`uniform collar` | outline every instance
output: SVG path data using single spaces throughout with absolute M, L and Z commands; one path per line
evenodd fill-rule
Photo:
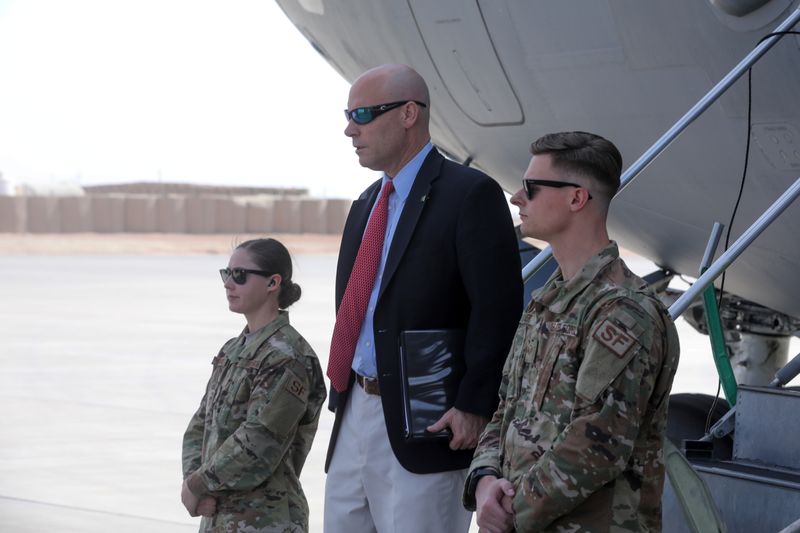
M 591 282 L 611 263 L 619 258 L 619 250 L 616 242 L 612 241 L 596 255 L 589 259 L 575 276 L 566 282 L 563 279 L 560 267 L 553 273 L 541 290 L 534 293 L 532 298 L 539 306 L 546 307 L 554 313 L 560 314 L 569 308 L 575 298 L 582 293 Z
M 246 345 L 246 336 L 249 332 L 246 326 L 233 344 L 233 348 L 228 356 L 237 359 L 247 359 L 251 358 L 262 344 L 275 333 L 282 328 L 289 325 L 289 316 L 288 311 L 279 311 L 278 317 L 255 332 L 253 332 L 253 336 Z

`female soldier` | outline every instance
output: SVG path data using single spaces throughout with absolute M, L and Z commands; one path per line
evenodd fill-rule
M 275 239 L 257 239 L 244 242 L 235 249 L 226 268 L 220 270 L 230 310 L 245 315 L 247 325 L 239 336 L 228 341 L 213 360 L 213 371 L 199 408 L 190 421 L 183 440 L 183 473 L 182 502 L 192 516 L 203 515 L 200 532 L 246 531 L 251 532 L 283 531 L 298 532 L 308 530 L 308 505 L 298 479 L 316 430 L 322 404 L 326 393 L 319 361 L 309 344 L 290 324 L 286 308 L 299 299 L 302 290 L 292 280 L 291 258 L 286 248 Z

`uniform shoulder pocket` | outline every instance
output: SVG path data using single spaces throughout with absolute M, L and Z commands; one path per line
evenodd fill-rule
M 606 311 L 599 314 L 590 329 L 585 340 L 584 354 L 576 382 L 576 394 L 590 403 L 596 402 L 602 393 L 612 384 L 639 353 L 643 346 L 649 346 L 648 336 L 653 333 L 642 323 L 647 316 L 635 307 L 621 303 L 611 304 Z
M 277 435 L 284 437 L 292 432 L 305 412 L 309 396 L 309 389 L 308 380 L 289 368 L 284 368 L 283 374 L 271 388 L 268 401 L 257 417 L 261 423 Z

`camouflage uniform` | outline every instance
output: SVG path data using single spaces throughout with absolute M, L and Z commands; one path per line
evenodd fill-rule
M 514 485 L 514 523 L 517 531 L 592 532 L 661 531 L 661 498 L 664 476 L 663 449 L 669 392 L 678 362 L 679 345 L 676 330 L 662 305 L 620 259 L 616 243 L 612 243 L 591 259 L 575 277 L 565 282 L 559 270 L 535 293 L 520 323 L 504 369 L 499 406 L 481 438 L 469 471 L 484 467 L 494 468 Z M 465 491 L 465 506 L 474 509 L 474 496 Z
M 183 473 L 189 487 L 195 495 L 210 495 L 217 499 L 217 515 L 202 519 L 200 531 L 219 533 L 299 532 L 308 530 L 308 506 L 299 481 L 301 470 L 311 447 L 325 394 L 325 387 L 318 359 L 311 347 L 289 323 L 288 313 L 282 311 L 280 316 L 246 340 L 244 333 L 226 343 L 213 361 L 213 370 L 204 396 L 184 435 L 183 448 Z

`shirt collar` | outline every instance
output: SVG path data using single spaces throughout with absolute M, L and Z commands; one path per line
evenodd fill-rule
M 542 291 L 533 294 L 533 299 L 539 304 L 548 308 L 555 313 L 563 313 L 571 304 L 575 297 L 581 294 L 592 281 L 596 279 L 600 272 L 612 262 L 619 258 L 619 250 L 616 242 L 612 241 L 596 255 L 589 259 L 575 276 L 569 280 L 564 281 L 560 267 L 553 273 L 544 286 Z
M 428 142 L 397 174 L 393 179 L 394 190 L 400 200 L 404 202 L 409 195 L 415 179 L 426 157 L 433 148 L 432 144 Z M 385 173 L 382 180 L 382 187 L 389 178 Z

